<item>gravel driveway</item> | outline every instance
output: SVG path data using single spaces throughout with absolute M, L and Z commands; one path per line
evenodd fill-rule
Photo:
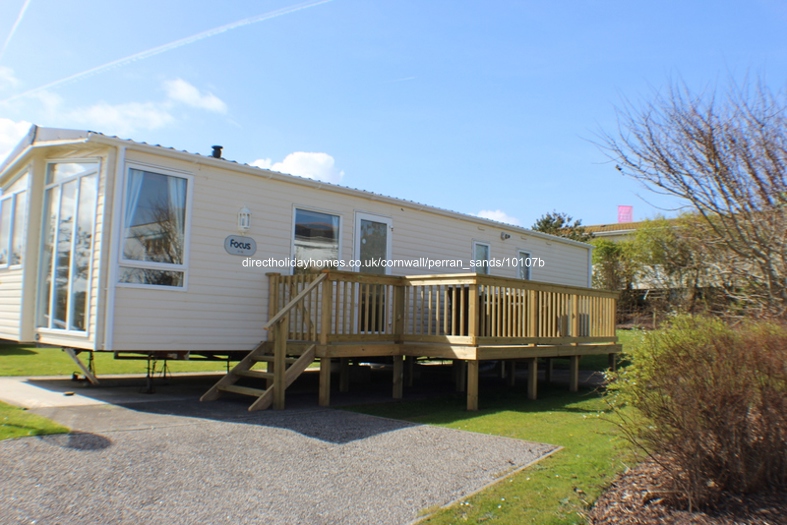
M 3 474 L 0 478 L 0 523 L 147 523 L 384 524 L 399 525 L 413 522 L 423 509 L 444 505 L 467 495 L 553 451 L 554 446 L 424 425 L 418 425 L 339 410 L 305 407 L 248 414 L 244 404 L 230 399 L 200 405 L 194 398 L 148 398 L 122 406 L 110 404 L 40 408 L 35 410 L 77 430 L 68 435 L 0 441 L 0 462 Z

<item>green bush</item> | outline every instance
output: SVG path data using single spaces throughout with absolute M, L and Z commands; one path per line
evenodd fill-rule
M 672 503 L 703 507 L 710 504 L 724 491 L 745 494 L 787 484 L 787 329 L 783 326 L 762 322 L 749 322 L 733 327 L 718 319 L 684 316 L 675 318 L 665 329 L 643 334 L 639 341 L 627 348 L 632 364 L 619 372 L 610 385 L 609 396 L 614 405 L 630 404 L 638 408 L 641 418 L 623 420 L 623 427 L 634 443 L 642 447 L 665 468 L 669 478 L 665 493 L 676 495 Z

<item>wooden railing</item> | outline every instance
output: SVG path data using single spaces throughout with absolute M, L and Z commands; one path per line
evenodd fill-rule
M 288 336 L 290 340 L 318 342 L 324 344 L 335 342 L 424 342 L 466 345 L 615 343 L 615 310 L 617 293 L 592 289 L 473 274 L 397 277 L 333 271 L 319 273 L 287 276 L 270 273 L 270 316 L 276 316 L 283 308 L 288 307 Z M 323 282 L 314 285 L 318 278 Z

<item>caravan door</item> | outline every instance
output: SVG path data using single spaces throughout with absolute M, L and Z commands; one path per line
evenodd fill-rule
M 391 238 L 392 222 L 391 218 L 364 213 L 357 213 L 355 219 L 355 260 L 360 261 L 359 272 L 377 275 L 385 275 L 390 274 L 390 267 L 388 263 L 391 257 Z M 392 299 L 386 295 L 386 285 L 361 284 L 357 304 L 359 308 L 358 317 L 359 331 L 363 333 L 378 333 L 386 330 L 386 303 Z

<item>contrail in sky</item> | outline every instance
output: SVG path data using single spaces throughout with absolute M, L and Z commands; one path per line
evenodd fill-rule
M 25 1 L 19 13 L 15 22 L 10 31 L 0 52 L 0 58 L 1 60 L 12 38 L 23 17 L 25 12 L 29 5 L 32 0 L 25 0 Z
M 27 91 L 0 101 L 0 103 L 5 103 L 90 76 L 159 54 L 244 26 L 275 18 L 326 3 L 333 0 L 318 0 L 284 8 L 241 20 L 212 29 L 181 39 L 104 64 Z

